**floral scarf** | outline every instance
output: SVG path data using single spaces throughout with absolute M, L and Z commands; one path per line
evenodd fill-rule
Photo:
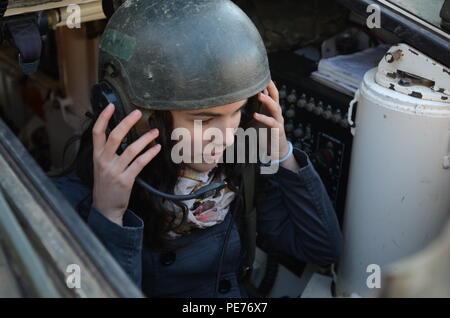
M 172 231 L 167 232 L 167 239 L 174 239 L 190 233 L 195 230 L 208 228 L 222 222 L 225 218 L 228 212 L 231 203 L 234 199 L 236 194 L 227 187 L 204 199 L 194 199 L 182 201 L 188 208 L 188 214 L 186 222 Z M 191 194 L 198 189 L 212 182 L 221 182 L 224 178 L 224 174 L 215 177 L 217 166 L 209 172 L 201 173 L 188 168 L 183 169 L 178 179 L 174 189 L 174 194 L 179 195 Z M 183 217 L 182 209 L 170 200 L 164 202 L 165 207 L 175 212 L 175 217 L 169 217 L 166 221 L 173 224 L 179 224 Z

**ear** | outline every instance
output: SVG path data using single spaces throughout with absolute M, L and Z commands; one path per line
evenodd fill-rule
M 258 125 L 258 123 L 254 120 L 253 115 L 256 112 L 260 112 L 261 108 L 261 104 L 256 95 L 253 96 L 248 98 L 247 106 L 246 106 L 242 115 L 241 121 L 241 125 L 244 129 L 248 127 L 254 127 Z

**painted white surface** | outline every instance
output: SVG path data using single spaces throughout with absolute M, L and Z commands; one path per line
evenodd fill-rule
M 367 287 L 366 282 L 369 275 L 366 271 L 368 264 L 377 264 L 381 266 L 381 273 L 386 265 L 412 254 L 422 249 L 437 236 L 450 213 L 450 170 L 443 167 L 445 157 L 450 151 L 450 104 L 423 100 L 409 96 L 381 86 L 375 83 L 376 68 L 366 73 L 363 84 L 360 88 L 356 118 L 355 137 L 353 143 L 344 225 L 344 252 L 339 267 L 337 286 L 337 295 L 347 297 L 354 293 L 364 297 L 370 295 L 374 290 Z

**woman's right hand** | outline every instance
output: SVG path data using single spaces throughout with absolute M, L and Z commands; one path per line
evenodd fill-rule
M 126 116 L 111 132 L 107 138 L 105 131 L 115 109 L 114 104 L 109 104 L 101 113 L 95 123 L 92 130 L 93 138 L 93 161 L 94 175 L 93 198 L 93 206 L 110 220 L 122 226 L 122 222 L 123 216 L 128 206 L 132 188 L 136 178 L 141 171 L 159 152 L 161 148 L 161 144 L 156 144 L 140 155 L 136 157 L 142 150 L 158 136 L 159 132 L 157 129 L 152 129 L 141 136 L 131 144 L 119 155 L 116 153 L 123 139 L 137 122 L 141 118 L 142 114 L 139 110 L 135 110 Z

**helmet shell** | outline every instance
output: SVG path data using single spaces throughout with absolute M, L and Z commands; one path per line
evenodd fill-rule
M 229 0 L 127 0 L 114 13 L 110 19 L 102 36 L 99 57 L 99 78 L 103 79 L 105 75 L 113 77 L 125 95 L 125 99 L 136 107 L 159 110 L 182 109 L 197 109 L 228 104 L 251 97 L 264 89 L 271 81 L 266 49 L 258 31 L 250 19 L 239 7 Z

